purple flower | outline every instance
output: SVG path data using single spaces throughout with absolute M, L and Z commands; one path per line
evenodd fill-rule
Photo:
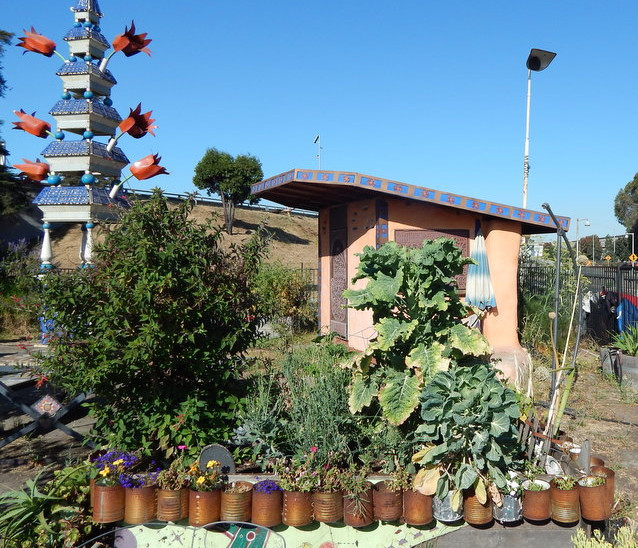
M 280 486 L 275 482 L 271 480 L 264 480 L 259 482 L 254 485 L 254 490 L 260 492 L 267 494 L 282 490 Z

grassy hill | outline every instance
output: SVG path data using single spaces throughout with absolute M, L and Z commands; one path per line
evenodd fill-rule
M 278 261 L 290 267 L 297 267 L 303 265 L 310 268 L 317 268 L 317 243 L 318 223 L 317 218 L 287 213 L 271 212 L 242 207 L 237 209 L 233 235 L 224 234 L 224 245 L 242 242 L 262 224 L 272 236 L 267 261 L 272 262 Z M 60 268 L 73 268 L 80 264 L 79 256 L 81 237 L 80 224 L 57 228 L 52 231 L 53 261 Z M 209 223 L 213 226 L 223 225 L 223 212 L 220 205 L 210 204 L 197 204 L 193 210 L 191 217 L 199 223 Z M 99 241 L 102 236 L 99 226 L 95 233 L 95 239 Z

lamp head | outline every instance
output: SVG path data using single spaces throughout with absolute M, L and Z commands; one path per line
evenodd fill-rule
M 541 71 L 548 67 L 555 57 L 556 53 L 551 52 L 544 50 L 532 48 L 527 60 L 526 65 L 529 70 L 536 71 Z

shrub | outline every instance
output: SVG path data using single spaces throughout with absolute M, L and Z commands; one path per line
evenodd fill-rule
M 235 426 L 237 413 L 243 403 L 245 384 L 241 378 L 244 351 L 254 342 L 260 319 L 253 287 L 254 278 L 264 250 L 263 238 L 258 232 L 247 243 L 224 250 L 221 245 L 221 229 L 199 224 L 188 218 L 193 205 L 189 200 L 172 209 L 160 191 L 156 190 L 148 201 L 135 202 L 116 227 L 108 232 L 103 243 L 95 247 L 95 267 L 69 276 L 46 276 L 43 288 L 48 318 L 55 319 L 57 335 L 51 342 L 49 354 L 41 359 L 41 365 L 53 382 L 72 393 L 92 392 L 97 398 L 91 409 L 96 419 L 96 437 L 109 445 L 125 449 L 142 448 L 147 454 L 157 447 L 164 456 L 171 456 L 177 445 L 200 446 L 227 439 Z

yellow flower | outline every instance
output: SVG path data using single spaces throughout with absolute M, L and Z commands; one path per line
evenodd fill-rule
M 110 472 L 110 468 L 107 466 L 105 466 L 104 469 L 99 472 L 100 475 L 104 477 L 106 477 Z
M 218 461 L 214 460 L 209 460 L 206 466 L 209 469 L 219 465 L 220 464 Z
M 123 459 L 118 459 L 112 463 L 113 465 L 118 466 L 122 465 L 124 463 Z
M 196 480 L 196 484 L 198 485 L 202 485 L 205 481 L 205 477 L 201 476 Z

